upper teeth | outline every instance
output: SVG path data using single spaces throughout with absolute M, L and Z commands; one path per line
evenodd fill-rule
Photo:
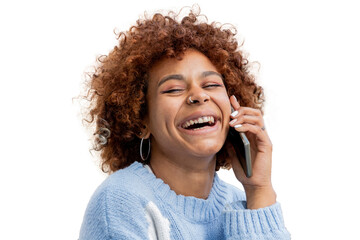
M 202 117 L 198 117 L 200 118 L 190 120 L 185 122 L 182 126 L 184 128 L 186 128 L 192 125 L 200 123 L 204 123 L 208 122 L 210 123 L 214 123 L 214 117 L 212 116 L 206 116 Z

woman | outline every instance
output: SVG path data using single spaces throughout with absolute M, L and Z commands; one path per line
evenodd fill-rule
M 90 110 L 91 122 L 96 121 L 97 150 L 101 151 L 102 169 L 111 174 L 98 188 L 92 197 L 86 211 L 80 233 L 80 239 L 290 239 L 289 234 L 284 225 L 280 206 L 271 183 L 271 165 L 272 145 L 265 129 L 262 114 L 263 92 L 248 71 L 248 63 L 240 51 L 233 32 L 199 20 L 199 15 L 192 12 L 177 23 L 176 16 L 156 14 L 150 19 L 140 20 L 128 31 L 119 34 L 119 44 L 105 57 L 99 59 L 100 63 L 89 83 L 89 97 L 92 103 Z M 226 141 L 230 126 L 241 132 L 245 132 L 252 146 L 253 176 L 247 179 L 231 144 Z M 216 173 L 222 167 L 233 168 L 236 178 L 244 185 L 244 192 L 220 180 Z M 232 114 L 231 107 L 235 110 Z

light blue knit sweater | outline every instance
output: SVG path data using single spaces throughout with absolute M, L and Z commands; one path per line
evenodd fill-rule
M 258 239 L 275 240 L 290 239 L 290 235 L 284 225 L 281 209 L 279 203 L 262 209 L 254 210 L 245 209 L 246 202 L 244 192 L 231 185 L 224 182 L 215 174 L 213 186 L 209 196 L 206 200 L 178 195 L 166 184 L 152 173 L 150 169 L 138 162 L 135 162 L 127 168 L 117 171 L 108 177 L 97 189 L 89 202 L 80 231 L 80 240 L 121 239 L 156 239 L 161 240 L 176 239 L 195 240 L 208 239 L 240 239 L 253 240 Z

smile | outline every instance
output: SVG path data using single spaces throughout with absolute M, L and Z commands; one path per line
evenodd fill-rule
M 215 120 L 213 116 L 204 116 L 197 118 L 186 121 L 181 127 L 185 129 L 198 130 L 206 127 L 215 125 Z

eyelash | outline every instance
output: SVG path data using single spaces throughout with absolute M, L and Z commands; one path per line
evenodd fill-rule
M 183 91 L 183 89 L 169 89 L 171 90 L 163 91 L 161 92 L 163 93 L 170 93 Z M 205 86 L 204 87 L 204 88 L 211 87 L 221 87 L 224 85 L 216 84 L 210 84 Z
M 182 91 L 184 89 L 170 89 L 172 90 L 162 91 L 162 93 L 170 93 Z

